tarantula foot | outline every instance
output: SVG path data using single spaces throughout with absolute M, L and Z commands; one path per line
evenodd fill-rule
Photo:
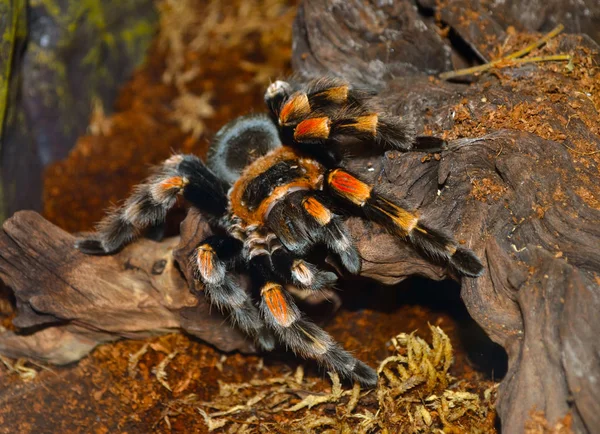
M 477 256 L 472 251 L 462 248 L 457 248 L 450 260 L 451 265 L 462 274 L 469 277 L 478 277 L 482 275 L 484 270 L 483 265 Z
M 291 84 L 284 81 L 278 80 L 271 84 L 270 84 L 265 93 L 264 98 L 266 104 L 272 111 L 277 110 L 282 103 L 293 91 Z
M 91 255 L 107 255 L 111 253 L 105 249 L 100 240 L 92 238 L 82 238 L 76 240 L 74 247 L 83 253 Z
M 352 379 L 359 382 L 363 387 L 368 388 L 373 388 L 377 386 L 378 380 L 378 376 L 376 371 L 362 361 L 358 360 L 352 372 Z
M 378 379 L 378 375 L 375 370 L 363 362 L 355 358 L 337 344 L 332 344 L 322 356 L 321 361 L 327 366 L 335 371 L 342 377 L 352 381 L 356 381 L 364 387 L 369 388 L 373 388 L 377 385 Z
M 337 281 L 337 277 L 335 273 L 320 270 L 314 265 L 302 260 L 295 260 L 290 270 L 293 283 L 299 287 L 305 289 L 318 290 L 330 287 Z
M 448 149 L 448 143 L 443 139 L 437 137 L 429 136 L 417 136 L 411 150 L 416 151 L 432 153 L 442 152 Z

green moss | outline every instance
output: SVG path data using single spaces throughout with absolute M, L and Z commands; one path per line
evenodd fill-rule
M 24 41 L 27 30 L 26 23 L 26 0 L 0 0 L 0 112 L 0 146 L 3 142 L 4 127 L 8 114 L 8 110 L 12 97 L 10 90 L 11 80 L 11 76 L 14 54 L 20 44 Z M 6 216 L 5 205 L 5 194 L 7 187 L 3 185 L 3 180 L 0 178 L 0 221 L 4 220 Z
M 0 0 L 0 32 L 2 32 L 2 41 L 0 44 L 0 139 L 2 136 L 4 121 L 7 109 L 9 94 L 9 89 L 13 55 L 19 39 L 26 33 L 26 4 L 25 0 Z
M 156 27 L 150 23 L 145 21 L 139 21 L 134 26 L 127 28 L 121 32 L 120 39 L 124 41 L 127 52 L 131 55 L 135 55 L 135 53 L 139 51 L 142 46 L 147 46 L 156 31 Z
M 87 126 L 93 98 L 99 98 L 107 109 L 111 107 L 118 88 L 144 60 L 146 51 L 156 30 L 157 14 L 152 0 L 0 0 L 0 121 L 0 139 L 3 131 L 12 141 L 1 144 L 11 151 L 14 161 L 2 162 L 4 168 L 13 168 L 9 177 L 19 177 L 24 172 L 14 169 L 38 157 L 43 165 L 64 157 Z M 0 187 L 0 208 L 7 203 L 15 203 L 16 192 L 6 184 Z M 16 43 L 22 44 L 27 39 L 27 15 L 39 17 L 30 27 L 31 37 L 25 51 L 15 48 Z M 12 61 L 14 52 L 22 54 L 28 69 L 22 69 L 20 58 L 16 66 Z M 22 92 L 13 84 L 27 83 L 27 92 Z M 29 206 L 40 207 L 39 198 L 33 198 Z M 19 75 L 23 80 L 11 80 L 11 74 Z M 36 107 L 32 113 L 27 112 L 27 107 Z M 18 182 L 29 183 L 25 176 Z M 0 221 L 4 218 L 0 209 Z M 47 119 L 52 119 L 51 127 Z
M 88 24 L 102 33 L 107 27 L 105 12 L 102 0 L 78 0 L 80 1 L 70 3 L 69 9 L 76 8 L 73 13 L 69 10 L 68 15 L 73 16 L 77 22 L 84 17 Z M 104 1 L 110 7 L 116 7 L 118 4 L 114 6 L 110 2 Z
M 49 15 L 58 20 L 61 18 L 63 12 L 61 7 L 59 3 L 53 0 L 30 0 L 29 5 L 33 8 L 43 6 Z
M 89 88 L 94 92 L 100 87 L 110 86 L 114 84 L 114 73 L 104 61 L 106 54 L 116 51 L 123 51 L 122 55 L 132 60 L 137 66 L 143 61 L 145 52 L 156 30 L 156 21 L 151 14 L 136 14 L 141 6 L 151 4 L 146 0 L 135 0 L 124 3 L 116 0 L 82 0 L 78 1 L 70 0 L 67 10 L 60 18 L 65 24 L 69 34 L 66 39 L 74 38 L 82 33 L 93 39 L 93 43 L 89 47 L 81 61 L 81 65 L 94 70 L 94 74 L 90 78 Z M 124 23 L 116 25 L 120 20 Z M 48 2 L 52 0 L 43 0 Z

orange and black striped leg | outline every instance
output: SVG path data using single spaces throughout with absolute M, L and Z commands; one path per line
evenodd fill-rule
M 280 125 L 284 126 L 295 124 L 304 119 L 313 112 L 328 113 L 347 105 L 356 106 L 361 105 L 376 94 L 372 89 L 358 88 L 341 79 L 333 77 L 325 77 L 303 83 L 299 83 L 291 81 L 277 81 L 269 86 L 265 94 L 265 101 Z
M 352 274 L 359 274 L 361 269 L 361 258 L 347 229 L 345 224 L 340 217 L 335 217 L 329 224 L 325 225 L 321 234 L 321 239 L 331 251 L 335 252 L 348 272 Z
M 391 233 L 409 240 L 418 251 L 435 262 L 450 265 L 463 275 L 473 277 L 479 277 L 483 272 L 483 265 L 472 251 L 458 246 L 457 242 L 450 236 L 437 229 L 431 228 L 421 222 L 416 214 L 404 209 L 394 202 L 375 192 L 372 187 L 362 181 L 356 176 L 341 168 L 336 168 L 326 173 L 326 183 L 332 195 L 357 209 L 362 211 L 365 217 L 384 226 Z
M 263 349 L 269 351 L 274 348 L 274 337 L 265 326 L 256 307 L 250 297 L 231 275 L 229 271 L 233 266 L 242 249 L 242 242 L 227 236 L 211 236 L 203 241 L 193 253 L 190 263 L 196 279 L 204 283 L 204 292 L 210 302 L 221 310 L 229 313 L 229 318 L 234 324 L 251 337 Z
M 331 336 L 311 321 L 301 315 L 290 296 L 283 289 L 278 283 L 268 282 L 261 287 L 261 313 L 266 322 L 274 331 L 284 345 L 303 357 L 309 359 L 313 359 L 328 369 L 335 371 L 343 377 L 353 381 L 357 381 L 365 387 L 375 387 L 377 383 L 377 373 L 370 367 L 354 357 L 333 340 Z
M 318 158 L 323 154 L 327 156 L 334 151 L 337 156 L 337 165 L 341 161 L 345 153 L 345 147 L 352 146 L 357 142 L 379 149 L 394 149 L 404 151 L 408 151 L 412 149 L 415 142 L 415 131 L 413 125 L 399 117 L 366 108 L 346 107 L 326 116 L 321 115 L 307 118 L 291 126 L 282 128 L 282 136 L 289 142 L 306 152 L 311 152 Z M 332 167 L 327 160 L 322 163 Z
M 330 287 L 336 283 L 337 277 L 335 273 L 320 270 L 317 266 L 299 258 L 292 254 L 283 247 L 277 250 L 271 254 L 271 259 L 273 264 L 273 268 L 279 276 L 285 281 L 303 289 L 316 291 Z
M 367 387 L 374 387 L 377 382 L 377 374 L 373 369 L 353 357 L 333 340 L 330 335 L 302 315 L 290 294 L 286 292 L 273 272 L 272 263 L 270 266 L 270 259 L 266 254 L 253 258 L 250 264 L 254 282 L 260 286 L 260 309 L 261 315 L 265 322 L 275 333 L 284 345 L 303 357 L 315 360 L 327 368 L 335 371 L 343 377 L 356 381 Z
M 284 345 L 303 357 L 309 359 L 313 359 L 328 369 L 335 371 L 343 377 L 357 382 L 366 387 L 375 387 L 377 383 L 377 373 L 373 369 L 354 357 L 333 340 L 330 335 L 307 318 L 303 317 L 292 299 L 279 284 L 272 282 L 267 282 L 260 288 L 262 301 L 259 309 L 265 321 L 275 332 Z
M 343 144 L 344 140 L 349 138 L 366 142 L 372 142 L 384 149 L 410 150 L 432 152 L 442 152 L 446 147 L 446 142 L 440 138 L 428 136 L 417 136 L 413 124 L 399 117 L 386 113 L 373 92 L 355 89 L 343 80 L 335 79 L 319 79 L 311 82 L 294 92 L 290 84 L 277 86 L 278 92 L 272 92 L 277 98 L 265 98 L 288 141 L 293 138 L 302 148 L 313 151 L 321 147 L 331 147 L 329 140 Z M 326 153 L 322 148 L 317 152 Z M 343 150 L 338 150 L 338 154 L 343 154 Z
M 352 274 L 356 274 L 360 271 L 361 261 L 357 251 L 341 217 L 332 212 L 316 192 L 298 191 L 288 195 L 285 199 L 274 205 L 267 218 L 269 226 L 286 248 L 295 255 L 302 256 L 317 244 L 324 244 L 339 257 L 344 267 Z
M 268 90 L 266 99 L 274 115 L 281 129 L 284 142 L 289 143 L 314 156 L 330 167 L 339 163 L 344 155 L 344 147 L 357 141 L 384 149 L 411 150 L 414 144 L 416 135 L 412 123 L 386 112 L 372 92 L 357 89 L 342 80 L 336 79 L 322 79 L 310 82 L 296 91 L 292 86 L 278 85 L 279 92 Z M 277 95 L 269 101 L 268 94 Z
M 302 197 L 301 201 L 301 205 L 306 215 L 314 224 L 318 225 L 320 230 L 317 233 L 320 241 L 326 244 L 330 250 L 337 254 L 345 268 L 352 274 L 359 274 L 361 267 L 361 260 L 357 250 L 341 217 L 333 213 L 326 203 L 323 197 L 316 192 L 300 192 Z
M 165 220 L 167 211 L 175 205 L 178 195 L 181 195 L 193 205 L 215 216 L 220 216 L 225 213 L 227 205 L 226 187 L 197 157 L 190 155 L 175 155 L 158 167 L 155 173 L 134 188 L 132 195 L 126 199 L 123 205 L 110 212 L 97 226 L 97 232 L 87 237 L 76 241 L 76 248 L 87 254 L 111 254 L 131 241 L 143 231 L 162 224 Z

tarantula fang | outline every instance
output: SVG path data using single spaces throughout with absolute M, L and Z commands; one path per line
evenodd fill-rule
M 277 338 L 295 352 L 368 387 L 376 386 L 378 376 L 374 370 L 348 353 L 323 330 L 301 313 L 285 285 L 314 291 L 329 287 L 336 282 L 337 274 L 322 269 L 308 261 L 319 245 L 325 247 L 350 274 L 360 273 L 361 259 L 343 219 L 348 215 L 357 215 L 379 224 L 436 263 L 448 266 L 465 276 L 476 277 L 482 274 L 483 266 L 473 252 L 458 245 L 452 236 L 423 223 L 416 214 L 405 209 L 345 168 L 347 150 L 362 146 L 381 153 L 385 148 L 409 151 L 422 144 L 440 143 L 432 138 L 418 139 L 411 124 L 386 112 L 375 92 L 358 88 L 340 79 L 325 78 L 304 83 L 278 81 L 269 86 L 264 97 L 271 113 L 244 116 L 225 125 L 213 139 L 206 165 L 195 155 L 175 155 L 167 160 L 118 207 L 108 214 L 97 226 L 97 232 L 77 241 L 76 247 L 87 254 L 112 254 L 143 232 L 162 224 L 179 195 L 208 218 L 215 233 L 200 243 L 191 256 L 190 265 L 209 302 L 229 313 L 231 320 L 265 350 L 273 350 Z M 239 273 L 249 274 L 254 290 L 249 292 L 243 289 L 238 278 Z

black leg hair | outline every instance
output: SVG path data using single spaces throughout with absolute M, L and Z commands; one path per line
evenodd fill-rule
M 277 118 L 282 105 L 296 89 L 294 85 L 288 81 L 277 80 L 269 85 L 266 91 L 264 96 L 264 100 L 267 106 L 273 115 Z
M 387 114 L 375 92 L 370 89 L 359 89 L 338 78 L 321 78 L 304 84 L 292 82 L 277 81 L 267 89 L 265 100 L 275 120 L 282 129 L 281 135 L 285 143 L 296 147 L 312 155 L 328 167 L 340 165 L 347 152 L 345 148 L 357 142 L 367 145 L 375 144 L 378 149 L 396 149 L 404 151 L 441 152 L 448 146 L 443 139 L 426 136 L 417 136 L 412 123 Z
M 304 289 L 316 291 L 330 287 L 337 282 L 337 277 L 335 273 L 320 270 L 317 266 L 295 256 L 284 247 L 281 247 L 271 254 L 271 258 L 273 265 L 273 269 L 281 279 L 298 287 Z
M 361 259 L 343 220 L 341 218 L 337 217 L 324 227 L 324 230 L 322 234 L 322 239 L 326 244 L 328 248 L 337 254 L 347 271 L 352 274 L 359 274 L 361 269 Z
M 221 179 L 232 184 L 238 179 L 244 168 L 248 166 L 251 162 L 281 145 L 279 131 L 268 114 L 254 114 L 240 117 L 228 123 L 217 132 L 211 144 L 207 161 L 208 167 Z
M 267 221 L 270 228 L 286 248 L 298 256 L 303 256 L 313 247 L 318 244 L 323 243 L 340 258 L 343 265 L 350 273 L 355 274 L 360 273 L 361 260 L 341 216 L 334 214 L 325 204 L 318 192 L 308 191 L 298 191 L 290 194 L 273 206 L 267 217 Z
M 142 231 L 162 224 L 166 220 L 167 211 L 175 205 L 177 198 L 180 194 L 191 204 L 215 217 L 223 215 L 227 208 L 226 185 L 215 176 L 202 162 L 198 157 L 191 155 L 174 155 L 157 168 L 154 173 L 141 184 L 135 186 L 132 194 L 121 206 L 112 210 L 97 226 L 97 232 L 86 238 L 76 241 L 76 248 L 87 254 L 109 254 L 118 250 L 138 236 Z
M 265 98 L 267 103 L 280 126 L 282 138 L 285 144 L 294 146 L 314 156 L 330 168 L 341 163 L 344 156 L 345 147 L 354 142 L 374 144 L 380 149 L 397 149 L 405 151 L 412 149 L 416 136 L 413 125 L 397 116 L 388 115 L 372 91 L 357 89 L 340 79 L 327 78 L 312 81 L 295 92 L 292 85 L 286 85 L 279 81 L 275 89 L 268 88 Z
M 272 334 L 266 329 L 263 321 L 260 317 L 259 312 L 252 302 L 250 297 L 231 275 L 228 271 L 233 268 L 234 264 L 242 249 L 242 242 L 228 236 L 211 236 L 204 240 L 193 253 L 190 259 L 190 264 L 196 279 L 204 283 L 204 291 L 209 301 L 223 311 L 229 312 L 231 322 L 254 339 L 257 344 L 263 349 L 269 351 L 274 348 L 274 340 Z
M 313 191 L 299 192 L 303 214 L 308 218 L 312 225 L 317 225 L 318 229 L 316 232 L 318 239 L 332 251 L 337 254 L 346 270 L 352 274 L 359 274 L 361 267 L 361 259 L 345 224 L 342 217 L 334 212 L 331 202 L 323 192 Z
M 437 153 L 442 152 L 448 149 L 448 143 L 444 140 L 440 138 L 431 136 L 418 136 L 415 138 L 415 142 L 413 146 L 413 150 L 418 151 L 432 153 Z
M 334 77 L 323 77 L 305 83 L 292 80 L 284 81 L 278 80 L 269 86 L 265 94 L 265 102 L 277 121 L 283 124 L 292 124 L 303 120 L 308 113 L 313 112 L 323 114 L 332 112 L 345 105 L 360 105 L 377 95 L 373 89 L 361 88 L 351 85 L 343 79 Z M 284 111 L 286 103 L 296 98 L 295 104 L 289 105 Z
M 265 307 L 266 303 L 261 305 L 261 312 L 266 321 L 274 330 L 282 342 L 295 353 L 305 358 L 312 359 L 329 369 L 352 381 L 357 381 L 363 386 L 369 388 L 376 387 L 378 378 L 376 371 L 361 361 L 354 357 L 333 340 L 331 336 L 307 318 L 301 317 L 287 326 L 280 325 L 277 321 L 273 320 L 271 311 Z
M 305 358 L 314 359 L 322 365 L 338 373 L 343 377 L 357 382 L 367 387 L 374 387 L 377 383 L 377 374 L 373 369 L 355 358 L 335 342 L 330 335 L 304 316 L 297 307 L 291 295 L 284 290 L 283 286 L 279 283 L 270 257 L 266 255 L 260 255 L 252 259 L 250 263 L 254 282 L 260 285 L 260 310 L 262 317 L 266 323 L 276 334 L 285 346 Z
M 328 171 L 325 177 L 328 188 L 332 195 L 362 211 L 366 218 L 380 224 L 393 234 L 409 240 L 418 251 L 435 262 L 452 266 L 461 274 L 472 277 L 479 277 L 483 272 L 483 266 L 480 261 L 472 251 L 458 246 L 457 242 L 450 236 L 439 230 L 431 228 L 420 222 L 418 216 L 404 209 L 393 201 L 373 191 L 372 187 L 362 181 L 356 176 L 341 168 Z

